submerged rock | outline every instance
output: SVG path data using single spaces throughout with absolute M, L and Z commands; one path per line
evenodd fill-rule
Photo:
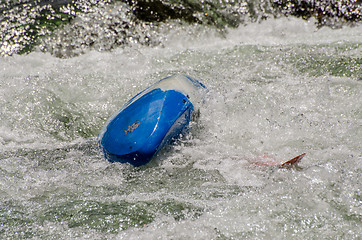
M 361 21 L 362 17 L 362 0 L 339 0 L 325 1 L 303 0 L 273 0 L 273 4 L 274 8 L 279 9 L 284 15 L 288 16 L 290 15 L 300 17 L 304 19 L 308 19 L 313 17 L 316 19 L 318 27 L 328 26 L 333 28 L 337 28 L 347 23 L 351 24 L 357 22 Z
M 334 28 L 340 27 L 346 24 L 353 25 L 361 20 L 362 12 L 362 0 L 325 0 L 321 1 L 307 0 L 254 0 L 226 1 L 160 0 L 110 0 L 92 1 L 80 0 L 42 1 L 24 0 L 0 3 L 0 55 L 22 54 L 33 51 L 37 47 L 42 51 L 49 52 L 58 57 L 71 57 L 81 54 L 91 48 L 99 51 L 110 50 L 119 46 L 125 46 L 130 44 L 155 45 L 162 44 L 164 32 L 164 24 L 179 25 L 192 24 L 208 26 L 214 29 L 223 31 L 227 28 L 234 28 L 249 22 L 258 22 L 270 17 L 289 16 L 296 16 L 305 19 L 315 18 L 318 27 L 328 26 Z

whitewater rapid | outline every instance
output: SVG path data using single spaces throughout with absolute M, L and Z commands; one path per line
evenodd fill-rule
M 5 239 L 97 239 L 101 238 L 138 239 L 309 239 L 321 238 L 359 239 L 361 235 L 361 91 L 362 26 L 335 29 L 325 28 L 317 29 L 314 23 L 293 18 L 280 18 L 250 24 L 229 30 L 227 35 L 221 36 L 218 32 L 198 26 L 179 27 L 165 34 L 163 46 L 150 46 L 134 45 L 103 52 L 93 51 L 68 59 L 61 59 L 39 51 L 0 59 L 0 174 L 0 217 L 1 221 L 0 236 Z M 106 120 L 135 94 L 159 79 L 177 73 L 187 74 L 201 81 L 209 90 L 198 121 L 194 123 L 190 135 L 159 154 L 149 166 L 134 169 L 130 165 L 107 162 L 96 148 L 96 138 Z M 282 162 L 303 152 L 308 153 L 297 169 L 282 169 L 252 166 L 249 160 L 266 152 Z

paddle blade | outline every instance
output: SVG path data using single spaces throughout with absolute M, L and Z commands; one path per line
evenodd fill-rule
M 302 158 L 307 154 L 305 153 L 302 154 L 297 156 L 281 164 L 280 167 L 290 167 L 300 162 Z

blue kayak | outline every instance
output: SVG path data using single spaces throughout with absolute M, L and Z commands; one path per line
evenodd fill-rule
M 112 162 L 130 163 L 134 166 L 140 166 L 148 163 L 153 157 L 162 147 L 178 138 L 181 134 L 186 132 L 196 105 L 201 101 L 200 97 L 206 91 L 206 87 L 201 83 L 191 77 L 183 75 L 175 75 L 161 80 L 139 93 L 125 104 L 107 123 L 99 135 L 98 143 L 104 154 L 107 159 Z

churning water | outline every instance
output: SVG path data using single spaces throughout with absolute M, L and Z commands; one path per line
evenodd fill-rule
M 362 169 L 361 149 L 362 135 L 361 95 L 362 57 L 362 26 L 316 29 L 314 22 L 288 17 L 247 24 L 229 31 L 225 36 L 211 29 L 198 25 L 184 25 L 163 33 L 163 44 L 154 46 L 134 44 L 108 51 L 87 51 L 79 56 L 63 59 L 39 51 L 0 58 L 0 238 L 5 239 L 277 239 L 362 239 L 361 177 Z M 190 135 L 160 153 L 149 165 L 139 168 L 106 161 L 96 148 L 96 137 L 106 120 L 136 93 L 158 80 L 176 73 L 184 73 L 196 78 L 209 88 L 199 119 L 193 125 Z M 266 152 L 282 162 L 302 153 L 308 153 L 297 168 L 289 169 L 254 166 L 249 161 Z

